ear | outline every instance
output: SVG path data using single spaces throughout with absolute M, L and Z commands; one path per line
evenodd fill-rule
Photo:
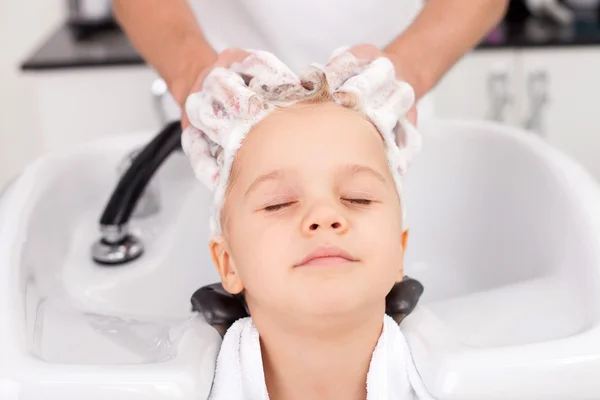
M 238 294 L 242 292 L 244 288 L 243 283 L 237 271 L 226 240 L 222 235 L 214 238 L 210 241 L 209 246 L 213 261 L 220 276 L 223 288 L 228 292 L 232 294 Z
M 403 281 L 402 280 L 404 276 L 404 257 L 406 249 L 407 243 L 408 233 L 408 229 L 407 229 L 405 230 L 404 230 L 401 236 L 402 256 L 402 257 L 399 270 L 399 274 L 397 280 L 397 282 Z
M 403 251 L 403 253 L 405 253 L 407 245 L 407 241 L 408 237 L 409 229 L 406 229 L 402 234 L 401 238 L 401 242 Z

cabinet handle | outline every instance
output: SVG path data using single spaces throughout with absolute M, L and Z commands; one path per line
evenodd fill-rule
M 527 92 L 530 106 L 529 109 L 529 114 L 523 124 L 524 128 L 537 133 L 542 136 L 545 134 L 544 130 L 542 114 L 544 107 L 549 103 L 548 90 L 548 76 L 546 71 L 540 70 L 529 72 L 527 83 Z
M 487 82 L 487 87 L 490 106 L 487 118 L 494 121 L 501 122 L 505 120 L 505 112 L 506 108 L 512 101 L 512 97 L 509 88 L 509 75 L 507 71 L 493 71 L 488 75 Z

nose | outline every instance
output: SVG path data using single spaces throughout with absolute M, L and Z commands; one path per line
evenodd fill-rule
M 317 232 L 329 230 L 338 234 L 341 234 L 346 232 L 348 228 L 348 221 L 341 211 L 334 207 L 329 205 L 324 205 L 315 205 L 306 215 L 302 223 L 302 230 L 305 235 L 311 235 Z

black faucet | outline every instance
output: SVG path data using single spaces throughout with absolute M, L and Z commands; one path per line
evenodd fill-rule
M 126 172 L 122 175 L 105 208 L 99 221 L 101 237 L 92 247 L 92 259 L 99 264 L 109 266 L 121 265 L 136 259 L 143 254 L 143 246 L 140 241 L 131 234 L 128 229 L 128 223 L 138 201 L 157 170 L 174 151 L 181 150 L 181 136 L 182 130 L 180 121 L 173 121 L 167 125 L 136 155 Z

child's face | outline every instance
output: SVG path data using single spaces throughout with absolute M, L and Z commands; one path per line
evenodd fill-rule
M 387 165 L 383 140 L 373 125 L 355 112 L 331 103 L 299 106 L 278 110 L 254 127 L 238 153 L 224 210 L 224 236 L 211 243 L 211 249 L 226 290 L 236 294 L 246 289 L 246 298 L 252 315 L 265 309 L 281 313 L 320 315 L 349 312 L 368 307 L 384 307 L 385 297 L 395 282 L 402 278 L 402 261 L 406 234 L 402 228 L 400 200 Z M 320 259 L 306 265 L 301 265 L 305 258 L 320 247 L 341 249 L 352 261 L 341 258 Z

